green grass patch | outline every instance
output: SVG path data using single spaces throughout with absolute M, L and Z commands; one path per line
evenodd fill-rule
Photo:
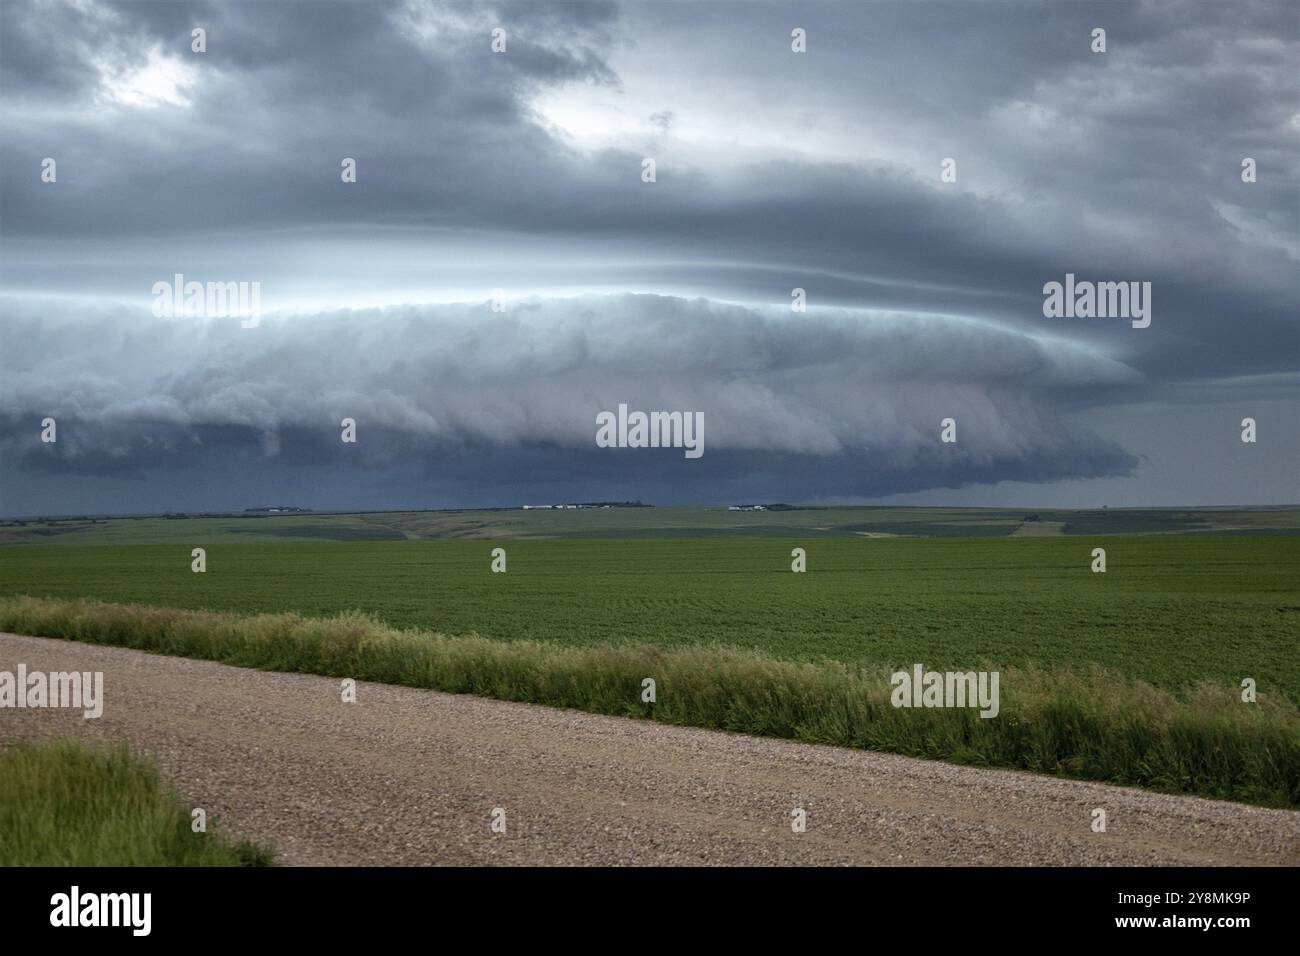
M 153 763 L 122 746 L 93 747 L 75 741 L 59 740 L 38 744 L 20 744 L 0 752 L 0 866 L 239 866 L 270 865 L 272 853 L 249 842 L 234 844 L 215 831 L 192 833 L 190 812 L 172 790 L 163 784 Z
M 579 647 L 525 640 L 509 642 L 397 629 L 357 611 L 319 620 L 290 613 L 251 616 L 72 600 L 0 598 L 0 629 L 218 661 L 238 666 L 312 673 L 558 706 L 687 725 L 1040 772 L 1271 806 L 1300 808 L 1300 708 L 1284 695 L 1262 692 L 1258 704 L 1242 704 L 1236 685 L 1202 681 L 1180 695 L 1104 668 L 1001 668 L 1001 715 L 985 720 L 969 709 L 899 709 L 889 704 L 891 663 L 779 660 L 748 649 L 716 646 L 669 647 L 623 642 Z M 657 703 L 641 702 L 642 679 L 657 680 Z M 965 669 L 987 669 L 968 659 Z
M 31 545 L 0 547 L 0 595 L 29 595 L 251 613 L 293 612 L 313 618 L 357 608 L 395 627 L 578 647 L 637 642 L 665 649 L 710 646 L 741 648 L 786 661 L 822 660 L 965 671 L 982 659 L 999 666 L 1083 670 L 1093 664 L 1180 694 L 1206 679 L 1224 687 L 1252 677 L 1263 691 L 1300 702 L 1300 537 L 1119 536 L 1103 538 L 801 539 L 576 540 L 214 543 L 200 536 L 182 545 L 73 546 Z M 508 550 L 508 574 L 490 574 L 490 550 L 500 544 Z M 808 548 L 808 573 L 790 573 L 793 546 Z M 207 547 L 207 574 L 191 573 L 190 549 Z M 1091 549 L 1107 549 L 1108 573 L 1090 573 Z

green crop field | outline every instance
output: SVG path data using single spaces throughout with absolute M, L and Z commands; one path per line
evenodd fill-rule
M 608 539 L 746 537 L 798 537 L 807 542 L 834 538 L 905 537 L 939 538 L 1149 534 L 1242 535 L 1300 535 L 1300 510 L 1279 508 L 1246 510 L 1104 509 L 1081 511 L 1026 509 L 855 507 L 797 507 L 743 513 L 716 506 L 685 508 L 606 508 L 414 512 L 182 515 L 117 518 L 73 517 L 0 520 L 0 543 L 103 544 L 219 543 L 333 540 L 505 540 L 523 538 Z
M 24 594 L 245 612 L 292 611 L 315 617 L 356 608 L 394 626 L 512 641 L 527 639 L 573 647 L 636 641 L 664 647 L 730 645 L 789 660 L 834 660 L 961 670 L 981 665 L 1084 667 L 1093 662 L 1178 693 L 1203 678 L 1231 687 L 1252 676 L 1262 692 L 1300 698 L 1300 536 L 1166 535 L 925 538 L 791 537 L 465 541 L 256 541 L 216 528 L 210 540 L 196 518 L 183 541 L 167 544 L 17 544 L 0 547 L 0 596 Z M 490 573 L 490 550 L 499 543 L 507 548 L 508 573 Z M 207 573 L 190 572 L 190 546 L 207 548 Z M 1106 548 L 1108 572 L 1094 575 L 1089 567 L 1093 547 Z M 791 548 L 807 548 L 808 573 L 791 573 Z M 308 522 L 308 516 L 265 520 Z

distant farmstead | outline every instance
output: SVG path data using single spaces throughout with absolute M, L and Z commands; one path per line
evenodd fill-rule
M 568 510 L 591 509 L 634 508 L 653 507 L 637 501 L 611 502 L 590 502 L 525 505 L 520 506 L 522 510 Z

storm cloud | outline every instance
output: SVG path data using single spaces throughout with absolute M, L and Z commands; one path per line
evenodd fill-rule
M 1013 483 L 1041 503 L 1090 501 L 1123 484 L 1128 503 L 1273 503 L 1296 498 L 1300 387 L 1300 105 L 1295 8 L 1285 2 L 817 4 L 168 3 L 25 0 L 0 7 L 0 509 L 10 513 L 250 506 L 283 487 L 314 507 L 504 504 L 545 494 L 573 498 L 854 500 Z M 705 413 L 705 458 L 594 448 L 594 415 L 618 405 Z M 152 284 L 178 274 L 209 281 L 260 281 L 268 315 L 252 330 L 230 319 L 157 319 L 148 313 Z M 1153 324 L 1043 318 L 1042 287 L 1070 272 L 1089 279 L 1151 282 Z M 1262 416 L 1260 452 L 1248 467 L 1225 452 L 1243 415 Z M 1193 429 L 1178 448 L 1148 427 L 1157 418 Z M 339 444 L 338 421 L 358 420 L 357 446 Z M 44 416 L 60 421 L 57 445 L 38 442 Z M 957 419 L 958 443 L 937 441 L 944 417 Z M 807 30 L 808 53 L 790 51 L 794 26 Z M 1093 28 L 1107 29 L 1107 53 L 1090 52 Z M 342 158 L 357 160 L 357 182 L 340 182 Z M 499 288 L 511 307 L 495 313 L 483 301 Z M 190 50 L 193 28 L 207 30 L 207 53 Z M 806 290 L 808 312 L 790 310 L 792 289 Z M 57 183 L 41 181 L 44 158 L 57 159 Z M 940 180 L 942 160 L 956 160 L 956 182 Z M 1243 158 L 1255 160 L 1258 181 L 1242 182 Z M 506 52 L 492 52 L 492 30 L 505 29 Z M 641 181 L 643 159 L 656 160 L 655 182 Z
M 27 469 L 95 475 L 196 467 L 232 445 L 258 449 L 255 459 L 289 465 L 385 468 L 411 458 L 435 467 L 440 459 L 477 449 L 504 464 L 503 453 L 518 449 L 572 483 L 638 466 L 636 456 L 594 450 L 596 415 L 624 403 L 633 409 L 703 412 L 709 468 L 658 454 L 660 479 L 702 492 L 735 462 L 780 458 L 782 474 L 816 475 L 824 494 L 877 494 L 1007 472 L 1042 478 L 1116 473 L 1134 464 L 1121 449 L 1063 421 L 1052 409 L 1135 380 L 1132 368 L 1064 340 L 1038 339 L 968 320 L 825 310 L 804 314 L 796 325 L 779 312 L 646 294 L 520 301 L 502 315 L 485 303 L 267 317 L 253 329 L 232 318 L 129 319 L 115 312 L 58 322 L 35 313 L 10 319 L 12 359 L 21 369 L 0 383 L 0 405 L 9 411 L 11 434 L 21 434 L 21 422 L 53 417 L 61 430 L 58 443 L 43 443 L 32 429 L 4 450 Z M 939 440 L 942 419 L 958 418 L 961 441 L 947 447 Z M 340 441 L 342 419 L 355 419 L 359 434 L 355 448 Z

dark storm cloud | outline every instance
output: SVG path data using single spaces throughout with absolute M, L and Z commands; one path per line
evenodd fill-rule
M 187 235 L 371 223 L 597 237 L 666 248 L 728 268 L 773 267 L 827 280 L 820 293 L 846 292 L 840 303 L 972 314 L 1030 327 L 1041 324 L 1041 285 L 1068 272 L 1153 281 L 1159 296 L 1157 332 L 1125 343 L 1145 372 L 1236 374 L 1293 367 L 1297 215 L 1295 23 L 1271 3 L 1244 3 L 1230 15 L 1207 4 L 1024 4 L 745 6 L 661 4 L 620 9 L 608 4 L 517 5 L 294 3 L 202 5 L 126 2 L 73 13 L 61 4 L 6 4 L 6 101 L 2 196 L 6 236 Z M 809 108 L 855 117 L 850 98 L 860 89 L 866 110 L 879 111 L 880 81 L 889 80 L 887 108 L 902 127 L 934 130 L 934 159 L 953 153 L 973 180 L 986 168 L 1015 189 L 945 190 L 900 165 L 754 157 L 718 170 L 686 159 L 663 163 L 653 188 L 639 182 L 641 151 L 604 148 L 583 153 L 542 128 L 529 103 L 534 92 L 573 84 L 620 88 L 611 60 L 623 47 L 656 48 L 673 71 L 714 60 L 741 85 L 805 85 Z M 139 64 L 154 46 L 192 71 L 177 88 L 189 105 L 140 109 L 104 102 L 112 71 Z M 785 37 L 794 16 L 814 37 L 808 77 L 792 76 Z M 61 182 L 53 191 L 31 173 L 45 154 L 60 158 Z M 1088 53 L 1087 32 L 1101 21 L 1110 30 L 1110 53 Z M 338 162 L 345 155 L 359 160 L 359 183 L 339 189 Z M 1247 188 L 1237 177 L 1242 154 L 1261 163 L 1261 181 Z M 489 52 L 489 31 L 499 23 L 511 31 L 507 55 Z M 209 53 L 189 54 L 189 27 L 209 29 Z M 1060 333 L 1097 342 L 1097 328 L 1072 324 Z M 1243 339 L 1228 314 L 1250 314 L 1252 333 Z M 59 106 L 42 119 L 30 104 Z M 863 74 L 860 58 L 880 65 Z
M 0 301 L 5 468 L 12 477 L 211 475 L 245 455 L 247 483 L 315 468 L 351 476 L 394 475 L 385 503 L 433 480 L 446 500 L 464 502 L 467 487 L 509 497 L 529 485 L 502 476 L 523 472 L 600 498 L 639 482 L 661 500 L 717 499 L 708 489 L 755 497 L 866 496 L 998 480 L 1037 482 L 1131 473 L 1137 456 L 1070 420 L 1069 412 L 1160 395 L 1178 403 L 1191 383 L 1296 372 L 1300 348 L 1295 279 L 1300 248 L 1300 106 L 1295 8 L 1274 2 L 684 4 L 536 3 L 127 3 L 4 2 L 0 17 L 0 252 L 9 262 L 0 289 L 43 296 Z M 353 243 L 346 254 L 396 288 L 457 284 L 444 243 L 459 243 L 496 271 L 490 287 L 544 272 L 575 288 L 668 289 L 737 300 L 788 303 L 792 286 L 807 287 L 810 302 L 864 312 L 746 310 L 664 297 L 530 303 L 503 318 L 474 307 L 319 312 L 261 326 L 141 322 L 131 310 L 88 310 L 72 297 L 103 295 L 106 270 L 139 290 L 200 258 L 207 279 L 328 280 L 340 266 L 307 253 L 317 236 Z M 591 449 L 593 412 L 621 401 L 707 411 L 709 452 L 700 464 Z M 1041 287 L 1065 274 L 1153 283 L 1153 325 L 1043 319 Z M 225 272 L 212 261 L 277 246 L 276 273 Z M 344 413 L 366 422 L 366 441 L 340 462 L 332 425 Z M 32 446 L 32 415 L 67 420 L 60 448 Z M 932 447 L 939 417 L 960 417 L 960 449 Z M 601 103 L 639 123 L 614 136 L 601 129 Z M 553 96 L 570 97 L 589 128 L 566 129 Z M 789 53 L 791 26 L 808 28 L 809 54 Z M 59 159 L 57 187 L 38 181 L 43 156 Z M 957 158 L 959 183 L 938 183 L 939 159 Z M 1107 28 L 1109 53 L 1088 52 L 1092 27 Z M 341 157 L 358 159 L 358 183 L 339 183 Z M 208 29 L 208 53 L 190 54 L 191 27 Z M 1259 161 L 1259 183 L 1240 182 L 1241 157 Z M 658 182 L 640 182 L 642 157 L 658 156 Z M 508 30 L 508 53 L 489 51 L 494 26 Z M 595 266 L 577 247 L 609 254 Z
M 612 487 L 623 481 L 678 496 L 731 487 L 771 496 L 875 494 L 1011 474 L 1041 478 L 1121 473 L 1134 462 L 1125 452 L 1047 410 L 1076 391 L 1097 392 L 1133 381 L 1133 370 L 1086 349 L 967 322 L 844 312 L 810 312 L 796 329 L 780 313 L 658 296 L 612 296 L 516 303 L 504 316 L 483 305 L 413 307 L 266 319 L 257 328 L 242 329 L 237 319 L 134 319 L 110 315 L 52 322 L 31 308 L 8 302 L 12 370 L 0 385 L 0 405 L 8 414 L 4 456 L 29 472 L 117 475 L 212 465 L 237 448 L 269 465 L 384 469 L 418 462 L 486 490 L 526 472 L 573 485 Z M 706 454 L 687 462 L 682 453 L 608 451 L 595 448 L 596 415 L 621 403 L 634 409 L 703 412 Z M 35 425 L 48 416 L 59 422 L 59 442 L 42 445 Z M 959 443 L 945 446 L 938 438 L 944 417 L 958 419 Z M 354 447 L 338 440 L 343 417 L 356 419 L 360 439 Z
M 75 95 L 57 97 L 58 110 L 37 125 L 7 120 L 6 171 L 55 155 L 64 168 L 57 196 L 28 189 L 27 177 L 5 177 L 6 232 L 85 236 L 103 232 L 192 232 L 232 226 L 248 228 L 367 219 L 465 220 L 472 208 L 549 150 L 547 139 L 522 119 L 521 95 L 535 84 L 565 82 L 613 83 L 613 75 L 590 44 L 601 38 L 608 15 L 600 5 L 561 5 L 554 11 L 470 6 L 325 3 L 234 4 L 197 8 L 186 18 L 184 4 L 125 3 L 109 9 L 90 7 L 67 35 L 21 28 L 44 12 L 39 5 L 6 6 L 4 15 L 41 48 L 75 48 L 100 71 L 81 70 Z M 188 104 L 128 110 L 105 100 L 123 71 L 143 65 L 152 49 L 178 64 L 176 92 Z M 5 75 L 5 97 L 11 104 L 50 107 L 49 90 L 20 69 Z M 488 53 L 489 29 L 499 19 L 520 25 L 509 57 Z M 362 172 L 354 195 L 320 187 L 338 184 L 339 160 L 345 155 L 357 158 Z M 206 26 L 209 52 L 198 56 L 189 50 L 189 26 Z

